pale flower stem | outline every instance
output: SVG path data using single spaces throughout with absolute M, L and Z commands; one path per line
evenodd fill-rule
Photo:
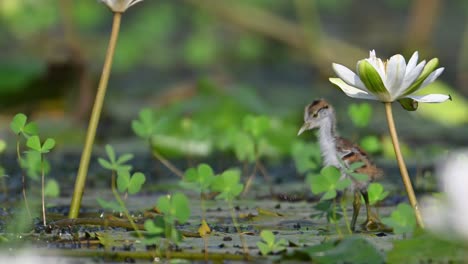
M 81 158 L 74 191 L 70 208 L 69 218 L 77 218 L 79 211 L 84 190 L 90 160 L 95 136 L 99 121 L 104 100 L 108 82 L 111 70 L 112 62 L 120 28 L 121 19 L 122 13 L 114 13 L 113 19 L 112 30 L 100 81 L 97 92 L 86 136 L 85 144 Z
M 407 194 L 409 200 L 412 207 L 413 207 L 417 223 L 422 228 L 424 228 L 424 224 L 419 208 L 418 204 L 412 185 L 405 162 L 401 153 L 398 137 L 396 130 L 392 111 L 391 102 L 385 102 L 385 107 L 388 125 L 395 153 L 400 171 L 402 178 Z

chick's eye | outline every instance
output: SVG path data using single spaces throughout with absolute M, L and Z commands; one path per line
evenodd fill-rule
M 314 113 L 313 116 L 314 118 L 318 117 L 318 113 Z

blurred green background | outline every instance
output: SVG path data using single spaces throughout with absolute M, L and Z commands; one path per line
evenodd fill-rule
M 408 58 L 417 49 L 422 60 L 438 57 L 445 71 L 438 82 L 427 88 L 427 92 L 450 93 L 455 100 L 439 105 L 422 105 L 416 113 L 407 113 L 395 105 L 398 130 L 409 148 L 422 145 L 443 149 L 468 145 L 468 106 L 465 99 L 468 93 L 468 0 L 290 0 L 146 0 L 131 8 L 124 14 L 97 143 L 117 142 L 131 146 L 135 137 L 129 125 L 143 107 L 154 108 L 160 116 L 173 117 L 171 125 L 181 136 L 204 138 L 204 127 L 230 127 L 223 123 L 236 122 L 247 114 L 266 115 L 288 122 L 288 126 L 279 126 L 276 140 L 293 138 L 302 121 L 303 107 L 314 99 L 322 97 L 332 102 L 337 109 L 339 129 L 344 136 L 355 139 L 361 134 L 387 135 L 387 129 L 382 106 L 372 101 L 373 113 L 370 126 L 365 129 L 354 128 L 346 109 L 350 104 L 359 102 L 347 97 L 329 83 L 327 78 L 333 76 L 330 63 L 337 62 L 354 69 L 357 60 L 367 57 L 369 49 L 376 49 L 378 57 L 386 58 L 398 52 Z M 103 62 L 113 14 L 102 4 L 95 0 L 0 0 L 0 137 L 8 141 L 14 137 L 8 130 L 8 123 L 16 112 L 24 112 L 40 123 L 44 135 L 56 137 L 60 148 L 75 147 L 80 150 Z M 228 137 L 227 129 L 214 132 Z

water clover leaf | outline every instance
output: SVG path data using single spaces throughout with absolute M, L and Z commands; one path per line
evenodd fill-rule
M 371 104 L 365 103 L 358 104 L 352 103 L 348 108 L 348 114 L 352 122 L 356 127 L 360 127 L 362 128 L 367 126 L 368 125 L 372 115 L 372 109 L 370 105 Z
M 253 137 L 257 139 L 264 135 L 269 129 L 270 127 L 270 119 L 266 116 L 257 116 L 247 115 L 243 120 L 243 127 L 246 132 L 250 133 Z
M 52 179 L 47 181 L 44 192 L 44 195 L 50 197 L 58 197 L 60 194 L 60 188 L 58 182 L 55 180 Z
M 139 119 L 137 120 L 133 120 L 132 123 L 132 128 L 135 134 L 140 137 L 146 139 L 150 138 L 153 134 L 155 132 L 154 129 L 155 126 L 154 123 L 153 111 L 148 108 L 144 108 L 146 109 L 141 110 L 139 114 Z
M 286 247 L 288 243 L 285 239 L 281 239 L 277 241 L 274 240 L 276 240 L 275 236 L 272 231 L 268 230 L 262 230 L 260 234 L 260 238 L 261 237 L 263 241 L 257 242 L 257 246 L 259 249 L 262 255 L 267 255 L 271 253 L 277 253 L 277 252 L 285 250 Z
M 388 191 L 384 191 L 384 189 L 382 185 L 378 183 L 371 183 L 368 188 L 369 202 L 372 206 L 373 205 L 378 202 L 383 200 L 387 197 L 389 193 Z
M 210 166 L 206 164 L 201 164 L 196 168 L 191 168 L 186 171 L 183 184 L 189 188 L 195 188 L 199 190 L 201 192 L 208 192 L 212 183 L 215 178 L 214 172 Z
M 144 174 L 140 172 L 137 172 L 132 175 L 129 174 L 131 173 L 127 170 L 119 170 L 117 173 L 117 187 L 119 191 L 123 193 L 123 192 L 128 191 L 129 194 L 134 194 L 139 192 L 146 179 Z
M 304 173 L 310 170 L 314 170 L 318 169 L 319 165 L 321 164 L 320 149 L 316 144 L 306 143 L 300 141 L 296 141 L 292 146 L 291 150 L 291 154 L 293 159 L 295 163 L 296 168 L 299 173 Z
M 190 211 L 188 199 L 184 194 L 180 193 L 175 193 L 174 195 L 168 196 L 164 196 L 160 197 L 157 201 L 157 207 L 164 215 L 165 219 L 172 223 L 175 219 L 180 223 L 184 223 L 188 220 L 190 215 Z
M 39 134 L 38 133 L 38 129 L 37 124 L 33 122 L 27 123 L 27 116 L 21 113 L 15 115 L 10 125 L 11 130 L 17 135 L 23 134 L 27 139 L 30 136 Z
M 227 201 L 232 201 L 236 197 L 243 191 L 244 185 L 240 183 L 240 171 L 236 169 L 231 169 L 225 171 L 220 175 L 216 177 L 214 181 L 212 186 L 212 190 L 216 192 L 220 192 L 216 198 L 219 199 L 224 199 Z
M 164 222 L 163 225 L 161 225 L 160 221 L 156 222 L 157 221 L 149 220 L 149 219 L 145 221 L 144 226 L 145 230 L 150 234 L 153 235 L 159 235 L 164 233 Z
M 240 132 L 235 135 L 234 143 L 235 142 L 234 146 L 234 150 L 236 157 L 239 161 L 247 161 L 251 162 L 255 161 L 255 145 L 253 140 L 249 135 L 244 132 Z
M 392 213 L 391 216 L 383 219 L 382 220 L 383 223 L 393 228 L 395 234 L 400 234 L 407 233 L 413 231 L 416 226 L 416 221 L 413 209 L 409 204 L 405 203 L 400 203 L 397 207 Z
M 106 169 L 118 172 L 119 171 L 129 171 L 133 168 L 132 167 L 131 165 L 124 164 L 126 163 L 133 158 L 133 154 L 123 154 L 122 156 L 118 157 L 117 157 L 115 152 L 112 146 L 110 145 L 106 145 L 105 148 L 108 157 L 108 161 L 102 158 L 98 158 L 98 161 L 101 166 Z
M 324 193 L 321 200 L 327 200 L 335 198 L 338 190 L 343 190 L 347 188 L 351 183 L 351 179 L 344 179 L 340 180 L 341 176 L 341 173 L 339 169 L 333 166 L 327 166 L 322 169 L 319 175 L 311 177 L 311 187 L 312 193 L 317 194 Z
M 30 137 L 29 137 L 26 143 L 27 146 L 34 151 L 36 151 L 43 154 L 46 153 L 50 152 L 50 150 L 54 148 L 55 144 L 55 140 L 51 138 L 47 138 L 43 144 L 41 145 L 39 136 L 35 135 Z

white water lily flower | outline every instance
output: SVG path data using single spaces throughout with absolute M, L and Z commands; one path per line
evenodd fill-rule
M 444 195 L 443 199 L 427 198 L 422 202 L 421 210 L 428 228 L 433 231 L 442 236 L 449 237 L 456 237 L 468 241 L 468 156 L 468 152 L 453 153 L 445 158 L 441 164 L 439 164 L 437 173 L 439 177 L 439 183 Z
M 356 73 L 344 66 L 339 64 L 333 63 L 333 69 L 339 78 L 330 78 L 329 81 L 336 85 L 346 94 L 351 97 L 356 98 L 374 100 L 385 102 L 390 102 L 399 101 L 406 110 L 415 110 L 417 106 L 417 102 L 430 103 L 436 103 L 443 102 L 451 98 L 449 95 L 437 94 L 433 94 L 418 96 L 412 94 L 436 80 L 441 73 L 443 72 L 444 68 L 436 68 L 438 65 L 438 59 L 434 58 L 427 62 L 423 60 L 418 65 L 418 52 L 414 52 L 407 64 L 402 55 L 398 54 L 391 57 L 388 61 L 384 62 L 379 58 L 377 58 L 374 50 L 371 50 L 369 58 L 358 61 Z
M 126 11 L 127 9 L 135 4 L 144 1 L 142 0 L 99 0 L 104 3 L 114 12 L 118 13 L 122 13 Z

